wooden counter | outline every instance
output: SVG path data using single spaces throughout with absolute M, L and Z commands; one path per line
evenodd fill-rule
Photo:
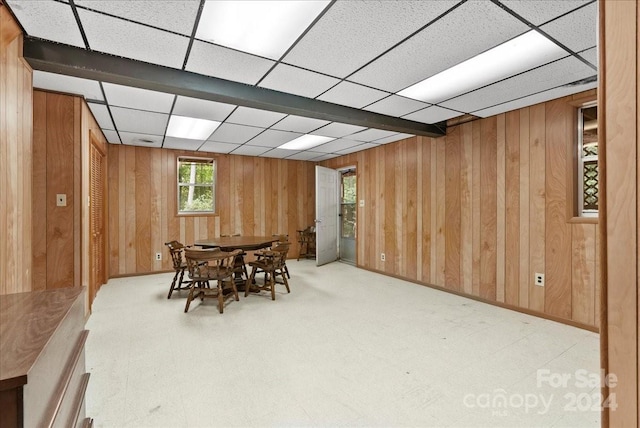
M 84 396 L 89 376 L 85 371 L 84 346 L 88 332 L 84 327 L 85 288 L 75 287 L 4 295 L 0 296 L 0 427 L 73 427 L 91 423 L 84 417 Z

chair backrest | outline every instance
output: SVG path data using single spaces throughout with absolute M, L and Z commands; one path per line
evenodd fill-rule
M 274 267 L 277 269 L 283 267 L 286 261 L 288 251 L 290 246 L 290 242 L 279 242 L 270 249 L 274 253 L 273 260 Z
M 275 245 L 281 243 L 288 243 L 288 235 L 286 234 L 274 234 L 271 236 L 279 238 L 278 239 L 278 241 L 277 241 L 272 245 Z
M 241 253 L 241 250 L 235 250 L 231 252 L 227 252 L 223 251 L 218 248 L 210 249 L 197 249 L 185 248 L 185 257 L 190 278 L 196 280 L 200 279 L 204 280 L 213 279 L 211 280 L 221 279 L 229 277 L 233 274 L 234 264 L 234 260 L 237 255 Z
M 235 234 L 221 234 L 220 237 L 236 237 L 241 236 L 240 232 Z
M 169 249 L 173 264 L 174 269 L 178 269 L 182 268 L 183 262 L 184 261 L 183 256 L 184 250 L 186 247 L 181 243 L 177 241 L 173 240 L 174 241 L 166 242 L 165 244 Z

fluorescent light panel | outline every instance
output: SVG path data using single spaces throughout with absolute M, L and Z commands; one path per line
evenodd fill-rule
M 336 138 L 315 135 L 305 134 L 278 147 L 279 149 L 294 150 L 305 150 L 325 143 L 333 140 Z
M 398 92 L 399 95 L 414 99 L 431 103 L 437 103 L 536 67 L 569 55 L 566 51 L 536 31 L 532 30 L 524 34 L 487 51 Z
M 166 133 L 167 136 L 172 137 L 199 140 L 206 140 L 217 128 L 221 122 L 182 116 L 172 115 L 169 120 L 168 127 Z
M 285 52 L 328 4 L 328 0 L 305 0 L 301 1 L 206 1 L 196 33 L 196 38 L 250 53 L 273 59 L 279 59 Z

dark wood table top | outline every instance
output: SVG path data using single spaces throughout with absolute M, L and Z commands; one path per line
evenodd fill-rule
M 238 249 L 251 251 L 268 247 L 274 242 L 278 241 L 278 236 L 233 236 L 231 237 L 218 237 L 199 240 L 195 241 L 195 246 L 208 247 L 219 247 L 224 251 L 228 251 Z

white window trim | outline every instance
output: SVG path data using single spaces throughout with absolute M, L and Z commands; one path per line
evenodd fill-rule
M 584 209 L 584 162 L 588 162 L 594 160 L 598 161 L 598 156 L 588 156 L 584 157 L 582 156 L 583 148 L 583 136 L 584 132 L 583 125 L 583 117 L 582 110 L 593 107 L 597 107 L 597 103 L 596 101 L 582 105 L 578 110 L 578 142 L 577 146 L 578 154 L 577 158 L 578 160 L 577 176 L 578 192 L 578 215 L 581 217 L 585 217 L 598 218 L 598 210 L 592 210 Z
M 214 158 L 187 156 L 178 156 L 176 160 L 176 206 L 178 215 L 210 215 L 216 213 L 216 194 L 217 172 L 216 159 Z M 212 188 L 212 197 L 213 209 L 205 211 L 192 211 L 180 210 L 180 188 L 193 186 L 196 187 L 209 187 L 209 185 L 192 183 L 181 183 L 179 173 L 180 163 L 186 161 L 191 161 L 189 160 L 205 163 L 209 163 L 213 165 L 213 177 L 211 186 Z

